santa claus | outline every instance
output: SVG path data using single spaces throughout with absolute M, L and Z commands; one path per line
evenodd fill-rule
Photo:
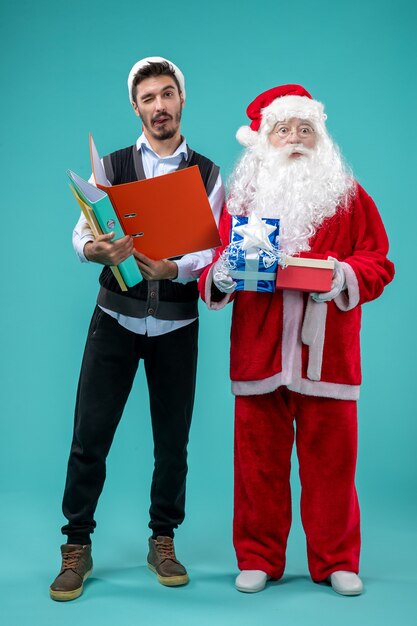
M 335 261 L 331 290 L 322 294 L 279 289 L 272 293 L 238 291 L 220 249 L 214 262 L 204 272 L 200 280 L 200 293 L 210 309 L 220 309 L 233 300 L 231 339 L 231 368 L 232 390 L 235 395 L 235 457 L 234 544 L 240 571 L 235 587 L 242 592 L 261 592 L 269 579 L 279 579 L 284 573 L 287 540 L 291 523 L 290 462 L 294 440 L 297 448 L 301 486 L 301 517 L 306 536 L 309 571 L 314 582 L 328 582 L 338 594 L 359 595 L 364 589 L 359 575 L 360 517 L 355 482 L 357 447 L 357 402 L 361 380 L 359 336 L 362 304 L 378 297 L 394 276 L 394 265 L 387 259 L 388 239 L 374 201 L 354 179 L 326 129 L 324 108 L 300 85 L 285 85 L 263 92 L 247 107 L 250 126 L 239 129 L 236 137 L 247 148 L 232 174 L 229 197 L 220 225 L 223 244 L 229 243 L 232 215 L 280 218 L 279 251 L 293 257 L 310 254 Z

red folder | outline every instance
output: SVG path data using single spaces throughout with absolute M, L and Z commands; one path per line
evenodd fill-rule
M 198 166 L 187 168 L 168 174 L 140 181 L 112 186 L 100 184 L 101 176 L 96 175 L 93 154 L 94 145 L 91 138 L 93 170 L 97 185 L 108 194 L 125 233 L 133 236 L 135 249 L 154 260 L 179 256 L 189 253 L 217 247 L 221 244 L 218 232 Z
M 283 268 L 279 267 L 277 273 L 276 287 L 279 289 L 288 289 L 312 292 L 328 292 L 331 288 L 334 265 L 334 260 L 302 257 L 287 257 L 285 261 L 287 267 Z

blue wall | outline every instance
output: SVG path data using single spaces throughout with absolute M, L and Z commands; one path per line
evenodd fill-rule
M 246 120 L 245 107 L 263 89 L 289 82 L 301 83 L 327 107 L 328 126 L 358 178 L 377 203 L 388 231 L 398 276 L 380 300 L 365 306 L 362 337 L 364 381 L 360 403 L 360 450 L 358 484 L 363 509 L 374 517 L 401 518 L 406 526 L 415 514 L 410 494 L 416 493 L 415 441 L 417 437 L 412 378 L 416 341 L 412 326 L 415 315 L 415 270 L 412 264 L 416 226 L 416 51 L 415 34 L 417 6 L 412 0 L 300 1 L 293 3 L 272 0 L 200 3 L 188 1 L 144 3 L 130 0 L 59 3 L 3 0 L 0 12 L 1 80 L 2 265 L 4 278 L 1 311 L 1 419 L 0 490 L 5 497 L 19 492 L 22 498 L 46 498 L 49 508 L 39 515 L 35 534 L 47 524 L 54 549 L 60 540 L 60 501 L 70 440 L 76 383 L 87 327 L 96 296 L 99 267 L 80 265 L 71 247 L 71 231 L 79 213 L 66 183 L 66 168 L 89 176 L 88 132 L 92 132 L 101 155 L 134 142 L 140 130 L 127 98 L 126 77 L 133 62 L 147 55 L 164 55 L 180 66 L 186 77 L 187 97 L 182 130 L 193 147 L 217 161 L 226 179 L 241 150 L 233 135 Z M 209 522 L 203 533 L 210 542 L 210 524 L 226 533 L 221 538 L 229 546 L 232 499 L 232 400 L 228 376 L 228 340 L 230 312 L 209 313 L 201 306 L 201 334 L 198 389 L 190 450 L 188 525 L 196 530 L 203 511 Z M 135 519 L 125 523 L 130 532 L 146 536 L 149 483 L 152 462 L 147 390 L 140 372 L 109 458 L 109 477 L 97 515 L 105 528 L 119 523 L 116 512 L 124 498 L 132 503 Z

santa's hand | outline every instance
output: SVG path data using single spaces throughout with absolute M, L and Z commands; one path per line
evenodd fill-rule
M 325 302 L 330 301 L 337 297 L 346 287 L 346 280 L 345 273 L 343 267 L 341 263 L 335 259 L 333 259 L 335 263 L 332 280 L 331 290 L 327 292 L 319 293 L 315 292 L 310 294 L 313 300 L 317 302 Z M 333 257 L 328 257 L 331 259 Z
M 222 259 L 221 258 L 216 261 L 213 267 L 213 281 L 218 290 L 223 293 L 229 294 L 233 292 L 236 287 L 236 283 L 230 275 Z

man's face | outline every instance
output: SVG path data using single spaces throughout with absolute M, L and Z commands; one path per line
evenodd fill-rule
M 156 140 L 163 140 L 170 139 L 179 133 L 181 116 L 184 100 L 174 80 L 171 76 L 160 75 L 162 76 L 150 77 L 140 82 L 136 89 L 136 102 L 132 102 L 133 107 L 137 116 L 140 116 L 146 134 L 147 133 Z
M 288 158 L 294 159 L 303 157 L 303 148 L 311 149 L 315 148 L 317 141 L 315 130 L 311 122 L 298 118 L 293 117 L 282 122 L 278 122 L 269 134 L 268 139 L 271 145 L 278 149 L 286 148 L 289 151 Z

